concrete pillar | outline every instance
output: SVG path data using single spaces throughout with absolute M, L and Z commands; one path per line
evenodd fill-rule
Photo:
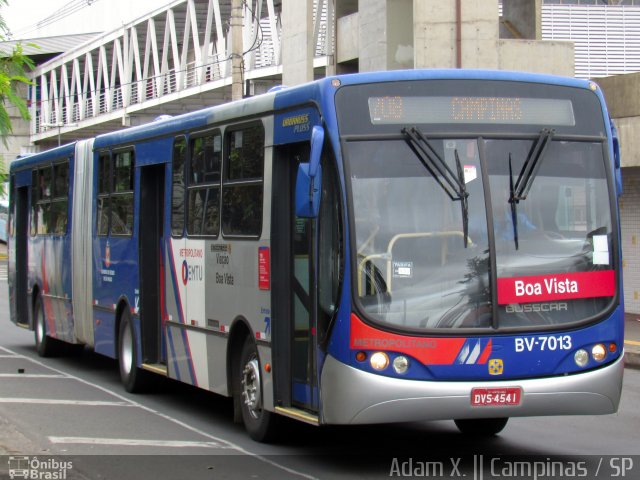
M 389 70 L 413 67 L 413 40 L 412 36 L 413 22 L 412 0 L 360 0 L 358 5 L 359 37 L 359 69 L 362 73 L 366 71 Z
M 541 40 L 542 36 L 541 18 L 542 4 L 542 0 L 508 0 L 502 2 L 502 19 L 504 28 L 501 31 L 501 36 L 507 38 L 511 38 L 535 40 Z
M 415 68 L 497 68 L 498 64 L 497 44 L 499 32 L 498 9 L 498 0 L 422 0 L 413 2 Z
M 312 81 L 314 77 L 313 72 L 314 47 L 313 42 L 313 0 L 283 0 L 282 9 L 282 49 L 283 85 L 292 86 Z
M 242 71 L 243 53 L 243 38 L 242 33 L 243 23 L 242 0 L 232 0 L 230 24 L 231 33 L 232 63 L 232 100 L 238 100 L 243 98 L 243 75 Z

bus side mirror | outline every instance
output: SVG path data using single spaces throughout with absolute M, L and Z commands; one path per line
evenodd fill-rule
M 318 216 L 320 204 L 320 195 L 322 180 L 322 169 L 320 163 L 324 138 L 324 129 L 319 126 L 314 126 L 312 131 L 311 140 L 311 151 L 309 163 L 301 163 L 298 169 L 296 183 L 295 201 L 296 215 L 301 218 L 315 218 Z
M 618 133 L 616 128 L 612 121 L 610 121 L 611 125 L 613 145 L 614 162 L 615 172 L 615 178 L 618 197 L 623 194 L 623 187 L 621 175 L 621 168 L 620 149 Z

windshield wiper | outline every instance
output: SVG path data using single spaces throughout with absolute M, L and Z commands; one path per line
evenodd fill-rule
M 517 180 L 514 185 L 513 177 L 511 153 L 509 153 L 509 183 L 510 193 L 509 202 L 511 206 L 511 213 L 513 228 L 515 247 L 517 251 L 518 247 L 517 205 L 521 200 L 525 200 L 536 176 L 547 148 L 556 130 L 546 128 L 541 130 L 540 134 L 531 149 L 518 176 Z
M 509 175 L 510 191 L 510 195 L 509 202 L 511 206 L 511 212 L 513 228 L 514 239 L 515 245 L 516 250 L 518 250 L 518 239 L 517 218 L 517 214 L 516 205 L 518 202 L 515 198 L 515 190 L 513 178 L 511 151 L 509 154 Z
M 457 170 L 457 175 L 452 170 L 438 154 L 429 141 L 416 127 L 402 128 L 402 132 L 405 136 L 408 144 L 417 157 L 449 197 L 453 201 L 460 201 L 461 205 L 463 225 L 463 235 L 464 247 L 467 248 L 468 242 L 468 194 L 465 183 L 463 171 L 457 150 L 454 151 Z
M 547 148 L 556 130 L 544 128 L 540 133 L 537 139 L 531 149 L 519 174 L 510 197 L 509 201 L 517 203 L 522 200 L 526 199 L 532 184 L 536 176 Z

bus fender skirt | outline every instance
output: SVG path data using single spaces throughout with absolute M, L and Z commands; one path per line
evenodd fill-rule
M 602 368 L 572 375 L 542 378 L 493 381 L 420 381 L 388 377 L 365 372 L 340 362 L 332 356 L 328 356 L 322 372 L 322 412 L 323 424 L 366 424 L 473 418 L 608 414 L 616 412 L 620 401 L 624 362 L 622 357 Z M 471 407 L 471 389 L 476 387 L 520 387 L 522 391 L 521 404 L 516 406 Z

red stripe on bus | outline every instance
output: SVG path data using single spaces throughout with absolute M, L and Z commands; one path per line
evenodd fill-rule
M 351 322 L 350 347 L 355 350 L 381 350 L 406 354 L 418 360 L 425 365 L 449 365 L 453 364 L 466 339 L 462 337 L 449 338 L 445 337 L 426 337 L 403 335 L 382 331 L 369 326 L 360 320 L 356 315 L 352 313 Z
M 492 352 L 492 342 L 491 338 L 483 351 L 483 352 L 477 361 L 477 364 L 485 364 L 488 360 L 488 358 Z

